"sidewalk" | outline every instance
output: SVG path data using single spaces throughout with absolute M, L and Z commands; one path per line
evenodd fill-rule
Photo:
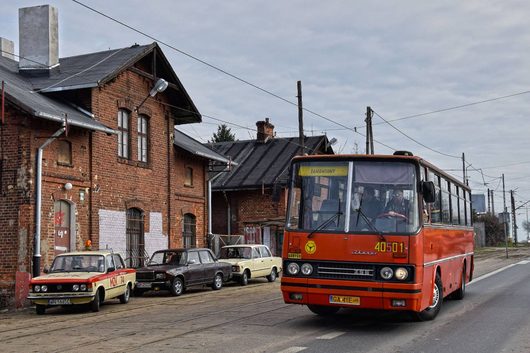
M 519 245 L 518 247 L 508 247 L 508 257 L 506 257 L 506 248 L 502 247 L 496 247 L 476 248 L 474 259 L 475 265 L 473 278 L 476 278 L 511 264 L 519 262 L 523 260 L 530 260 L 530 246 L 523 246 Z

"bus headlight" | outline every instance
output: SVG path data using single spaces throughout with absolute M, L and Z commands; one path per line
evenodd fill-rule
M 388 280 L 392 278 L 393 274 L 393 270 L 389 267 L 384 267 L 380 270 L 380 274 L 383 279 Z
M 302 274 L 307 276 L 311 274 L 313 272 L 313 268 L 311 264 L 307 263 L 304 263 L 301 267 L 301 272 Z
M 408 277 L 408 271 L 406 268 L 400 267 L 396 269 L 395 274 L 395 278 L 399 280 L 406 280 Z
M 299 273 L 300 269 L 300 268 L 298 264 L 293 262 L 294 263 L 289 263 L 287 267 L 287 270 L 290 275 L 297 275 Z

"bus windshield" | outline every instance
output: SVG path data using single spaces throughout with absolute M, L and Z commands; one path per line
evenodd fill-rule
M 293 230 L 361 233 L 365 232 L 391 234 L 415 233 L 419 227 L 419 205 L 416 187 L 417 181 L 415 164 L 399 161 L 338 161 L 320 160 L 308 162 L 295 162 L 292 169 L 290 188 L 290 200 L 287 221 L 287 228 Z

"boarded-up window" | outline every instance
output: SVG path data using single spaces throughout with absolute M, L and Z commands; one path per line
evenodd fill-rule
M 57 160 L 59 164 L 66 165 L 72 165 L 72 153 L 71 144 L 69 141 L 65 140 L 58 140 L 58 147 L 57 149 L 58 153 Z
M 187 186 L 193 186 L 193 168 L 189 167 L 186 167 L 185 170 L 185 178 L 184 185 Z

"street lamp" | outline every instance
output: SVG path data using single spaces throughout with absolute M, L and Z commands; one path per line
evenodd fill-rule
M 167 87 L 168 87 L 168 83 L 165 79 L 160 78 L 155 84 L 153 88 L 151 89 L 149 93 L 143 100 L 135 109 L 135 111 L 139 111 L 138 110 L 145 102 L 149 97 L 153 97 L 158 93 L 164 92 Z

